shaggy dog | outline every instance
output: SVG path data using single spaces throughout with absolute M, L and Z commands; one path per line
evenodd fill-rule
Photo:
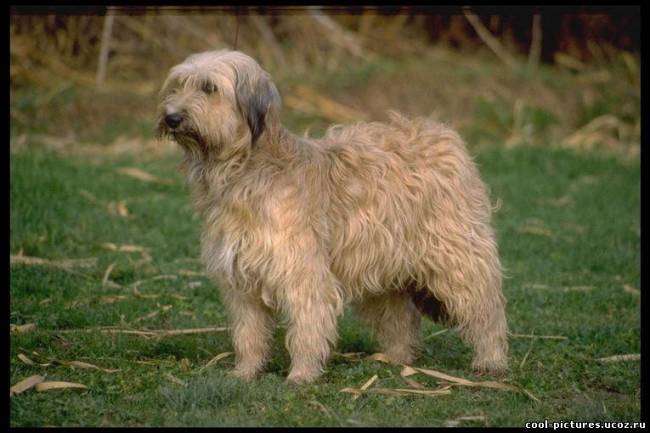
M 269 354 L 276 312 L 287 319 L 286 345 L 291 356 L 290 382 L 305 383 L 319 377 L 337 336 L 337 320 L 346 304 L 352 304 L 372 327 L 383 351 L 394 363 L 412 363 L 420 343 L 420 312 L 454 326 L 474 349 L 473 368 L 479 372 L 500 373 L 507 368 L 507 329 L 501 285 L 502 271 L 490 219 L 491 209 L 488 195 L 476 167 L 457 133 L 442 125 L 425 119 L 410 120 L 390 112 L 390 123 L 373 122 L 331 127 L 320 140 L 293 135 L 279 123 L 280 96 L 271 78 L 252 58 L 238 51 L 220 50 L 192 55 L 171 70 L 161 90 L 158 125 L 161 135 L 174 139 L 185 151 L 182 168 L 190 183 L 194 204 L 205 220 L 201 241 L 202 257 L 231 314 L 237 376 L 250 379 L 262 369 Z

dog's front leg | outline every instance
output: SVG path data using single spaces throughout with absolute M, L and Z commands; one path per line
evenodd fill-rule
M 270 351 L 270 344 L 272 339 L 274 323 L 271 311 L 261 300 L 246 293 L 241 293 L 235 290 L 230 290 L 224 297 L 228 305 L 232 319 L 232 335 L 236 358 L 236 365 L 232 375 L 248 380 L 252 379 L 264 367 Z
M 284 308 L 289 322 L 286 338 L 286 345 L 291 357 L 291 369 L 287 378 L 289 382 L 298 384 L 310 382 L 321 375 L 325 363 L 330 353 L 330 347 L 335 344 L 337 336 L 337 317 L 341 311 L 341 298 L 337 291 L 334 279 L 327 270 L 327 274 L 318 276 L 318 272 L 306 275 L 304 279 L 298 280 L 284 291 Z

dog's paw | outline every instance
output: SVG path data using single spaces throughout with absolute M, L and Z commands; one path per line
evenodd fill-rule
M 474 373 L 479 376 L 485 376 L 502 377 L 507 373 L 508 369 L 507 362 L 505 361 L 478 361 L 476 360 L 472 362 L 472 369 Z
M 289 374 L 286 379 L 287 383 L 292 384 L 298 385 L 310 383 L 316 379 L 322 374 L 318 371 L 314 372 L 296 371 L 292 370 Z
M 412 352 L 405 350 L 385 350 L 384 353 L 389 361 L 394 364 L 401 365 L 408 365 L 412 364 L 416 357 Z
M 230 371 L 229 375 L 236 378 L 242 379 L 246 381 L 250 381 L 254 379 L 257 375 L 257 370 L 248 368 L 240 368 L 236 367 L 235 369 Z

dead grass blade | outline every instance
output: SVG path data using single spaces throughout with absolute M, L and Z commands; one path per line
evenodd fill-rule
M 408 377 L 419 373 L 416 369 L 410 366 L 405 366 L 401 372 L 400 375 L 403 377 Z
M 49 381 L 47 382 L 41 382 L 35 385 L 35 390 L 38 392 L 42 392 L 51 390 L 56 389 L 88 389 L 85 385 L 77 383 L 66 382 L 60 381 Z
M 637 361 L 641 359 L 641 355 L 639 354 L 626 354 L 622 355 L 617 355 L 601 358 L 595 360 L 601 362 L 606 363 L 610 363 L 630 361 Z
M 342 389 L 338 392 L 350 393 L 355 394 L 360 394 L 360 393 L 359 389 L 353 388 L 348 388 L 350 387 Z
M 434 370 L 406 366 L 401 374 L 404 378 L 414 374 L 412 371 L 414 371 L 451 383 L 455 386 L 482 387 L 495 389 L 506 390 L 522 393 L 526 395 L 534 401 L 539 402 L 537 398 L 528 391 L 517 386 L 500 382 L 492 381 L 484 381 L 476 382 L 463 378 L 453 376 Z
M 525 225 L 517 229 L 519 233 L 545 236 L 550 238 L 554 238 L 554 233 L 549 229 L 545 227 L 539 226 L 529 225 Z
M 406 384 L 415 389 L 426 389 L 426 387 L 418 382 L 410 378 L 406 377 L 402 377 L 402 378 Z
M 208 274 L 206 272 L 192 271 L 193 270 L 180 269 L 178 272 L 179 275 L 186 276 L 208 277 Z
M 99 367 L 93 364 L 88 363 L 80 361 L 63 361 L 51 360 L 44 357 L 35 352 L 33 353 L 41 358 L 46 359 L 51 362 L 45 363 L 37 363 L 33 361 L 28 357 L 21 353 L 17 355 L 18 359 L 27 365 L 37 365 L 43 367 L 47 367 L 51 365 L 55 364 L 79 368 L 86 369 L 94 369 L 108 373 L 113 373 L 121 371 L 120 369 L 108 369 Z
M 186 372 L 186 373 L 191 371 L 191 361 L 187 358 L 182 358 L 180 361 L 179 366 L 181 370 L 181 371 Z
M 410 389 L 398 388 L 394 389 L 386 388 L 375 388 L 369 391 L 373 393 L 386 395 L 393 396 L 400 396 L 417 395 L 430 396 L 447 395 L 451 393 L 450 386 L 446 386 L 438 389 Z
M 408 377 L 414 374 L 418 374 L 416 373 L 418 372 L 411 367 L 407 366 L 401 371 L 400 375 L 405 382 L 410 386 L 413 388 L 420 389 L 426 389 L 426 387 L 418 382 Z
M 359 390 L 359 394 L 357 394 L 353 396 L 353 400 L 355 400 L 359 398 L 361 394 L 367 390 L 378 378 L 378 374 L 374 374 L 366 383 L 363 384 Z
M 424 338 L 425 341 L 437 336 L 445 333 L 449 331 L 449 329 L 442 329 Z
M 111 296 L 105 296 L 100 298 L 100 302 L 110 304 L 112 304 L 123 301 L 128 299 L 128 296 L 122 295 L 115 295 Z
M 528 391 L 514 385 L 493 381 L 484 381 L 476 382 L 463 378 L 452 376 L 445 373 L 434 370 L 415 367 L 405 365 L 400 374 L 403 379 L 405 379 L 416 374 L 421 373 L 440 380 L 448 382 L 455 386 L 482 387 L 507 390 L 523 393 L 533 400 L 539 402 L 537 398 Z M 383 362 L 389 362 L 385 354 L 381 353 L 377 353 L 365 359 Z
M 629 285 L 625 284 L 623 287 L 624 292 L 627 293 L 635 295 L 640 295 L 640 290 L 633 287 Z
M 129 218 L 129 213 L 128 209 L 124 200 L 118 201 L 110 201 L 107 205 L 108 212 L 115 215 L 125 218 Z
M 565 292 L 577 291 L 578 292 L 589 292 L 593 290 L 595 288 L 592 286 L 569 286 L 563 288 Z
M 114 328 L 110 329 L 104 328 L 88 328 L 86 329 L 74 329 L 56 330 L 55 333 L 68 333 L 91 332 L 97 332 L 111 334 L 123 334 L 136 335 L 144 337 L 154 337 L 158 334 L 155 332 L 143 330 L 116 329 Z
M 162 274 L 164 275 L 159 275 L 151 278 L 140 280 L 139 280 L 128 285 L 134 290 L 134 294 L 137 290 L 137 286 L 138 287 L 141 285 L 146 282 L 155 281 L 164 279 L 169 280 L 177 280 L 178 276 L 177 275 L 169 274 Z M 148 295 L 143 295 L 138 292 L 137 291 L 137 295 L 144 297 Z M 156 297 L 158 296 L 157 294 Z
M 172 305 L 164 305 L 158 310 L 152 311 L 152 312 L 145 315 L 136 319 L 132 322 L 130 323 L 134 324 L 143 320 L 147 320 L 157 316 L 158 315 L 162 312 L 166 312 L 172 308 Z
M 145 337 L 161 337 L 181 335 L 198 334 L 227 331 L 229 327 L 208 327 L 206 328 L 175 329 L 173 330 L 137 330 L 113 328 L 95 328 L 77 329 L 57 330 L 53 332 L 60 333 L 94 332 L 112 334 L 122 334 L 135 335 Z
M 53 364 L 51 362 L 47 363 L 38 363 L 33 361 L 28 357 L 21 353 L 16 356 L 19 360 L 27 365 L 32 365 L 30 366 L 37 365 L 43 367 L 47 367 Z
M 108 373 L 113 373 L 121 371 L 120 369 L 109 369 L 101 368 L 93 364 L 88 363 L 80 361 L 70 361 L 68 362 L 63 362 L 64 365 L 80 368 L 85 369 L 94 369 Z
M 407 377 L 416 373 L 415 372 L 420 373 L 439 379 L 456 384 L 468 386 L 471 386 L 474 382 L 466 379 L 453 376 L 437 371 L 433 370 L 406 366 L 402 372 L 400 376 Z
M 519 365 L 519 370 L 523 369 L 524 365 L 525 365 L 528 358 L 528 357 L 532 351 L 532 348 L 536 340 L 537 339 L 531 339 L 531 341 L 528 350 L 524 356 L 522 360 Z
M 346 353 L 334 352 L 333 354 L 334 356 L 346 359 L 357 361 L 359 361 L 361 357 L 366 353 L 364 352 L 350 352 Z
M 147 248 L 135 245 L 123 244 L 125 245 L 117 245 L 113 243 L 109 242 L 101 244 L 103 247 L 112 251 L 123 252 L 128 253 L 132 253 L 136 252 L 141 254 L 143 261 L 148 262 L 152 260 L 152 258 L 148 252 Z
M 234 352 L 226 352 L 218 354 L 205 364 L 199 371 L 201 371 L 205 369 L 206 368 L 210 367 L 215 364 L 222 359 L 234 354 Z
M 378 374 L 375 374 L 359 388 L 345 388 L 340 390 L 339 392 L 342 392 L 354 394 L 353 399 L 354 400 L 358 399 L 378 378 Z
M 110 275 L 113 269 L 116 264 L 116 262 L 114 262 L 109 265 L 104 274 L 102 280 L 102 287 L 104 287 L 108 284 L 107 283 L 109 280 Z
M 10 324 L 10 333 L 13 334 L 22 334 L 30 332 L 36 329 L 36 325 L 32 323 L 21 325 Z
M 21 393 L 41 383 L 45 380 L 43 376 L 37 375 L 33 375 L 17 383 L 10 388 L 10 397 Z
M 155 299 L 160 297 L 160 294 L 143 294 L 137 289 L 137 285 L 132 288 L 135 297 L 145 299 Z
M 109 242 L 107 243 L 103 243 L 102 246 L 107 249 L 120 252 L 146 252 L 147 250 L 145 247 L 134 245 L 127 244 L 119 245 Z
M 25 355 L 21 353 L 17 355 L 17 358 L 27 365 L 34 365 L 35 363 L 29 358 Z
M 522 334 L 508 333 L 509 336 L 515 338 L 528 338 L 549 339 L 566 340 L 569 338 L 564 336 L 548 335 L 542 335 L 526 334 Z
M 159 183 L 169 185 L 173 183 L 168 180 L 160 178 L 149 173 L 141 169 L 134 167 L 123 167 L 116 170 L 121 174 L 128 176 L 147 182 Z
M 226 331 L 230 328 L 226 327 L 210 327 L 206 328 L 183 329 L 169 330 L 160 330 L 156 331 L 159 336 L 172 336 L 179 335 L 198 334 L 216 332 L 221 332 Z
M 94 267 L 97 262 L 97 258 L 75 259 L 49 260 L 41 258 L 19 255 L 10 255 L 10 265 L 27 265 L 46 266 L 60 268 L 68 270 L 77 267 L 85 268 Z
M 174 376 L 170 373 L 166 373 L 164 377 L 170 381 L 171 382 L 180 386 L 186 387 L 186 383 Z
M 376 353 L 368 356 L 364 359 L 371 361 L 375 361 L 392 364 L 392 361 L 388 358 L 386 354 L 379 352 Z
M 317 408 L 327 416 L 332 419 L 339 420 L 339 418 L 332 410 L 322 403 L 314 399 L 308 402 Z
M 451 420 L 446 420 L 444 426 L 447 427 L 457 427 L 464 421 L 482 421 L 484 422 L 488 419 L 484 416 L 480 415 L 475 415 L 477 416 L 464 416 Z

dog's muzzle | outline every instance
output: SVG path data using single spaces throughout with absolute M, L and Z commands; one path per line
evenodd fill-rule
M 164 119 L 166 124 L 170 127 L 168 128 L 174 129 L 179 126 L 183 119 L 183 116 L 179 113 L 172 113 L 167 115 L 166 115 Z

